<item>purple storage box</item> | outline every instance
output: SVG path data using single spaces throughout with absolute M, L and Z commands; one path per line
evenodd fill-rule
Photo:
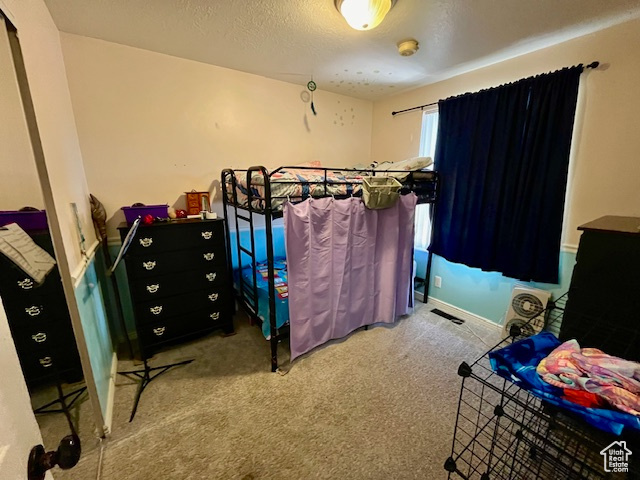
M 24 231 L 33 230 L 43 230 L 48 229 L 47 219 L 45 210 L 38 211 L 0 211 L 0 227 L 12 223 L 17 223 Z
M 138 216 L 143 217 L 149 214 L 154 217 L 167 218 L 168 216 L 168 203 L 163 205 L 149 205 L 133 207 L 122 207 L 127 223 L 133 223 Z

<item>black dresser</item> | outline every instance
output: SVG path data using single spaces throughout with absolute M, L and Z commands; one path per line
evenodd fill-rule
M 127 251 L 125 258 L 130 292 L 132 297 L 136 327 L 142 357 L 146 359 L 165 346 L 181 342 L 216 329 L 222 329 L 226 335 L 233 333 L 233 318 L 234 308 L 227 254 L 224 219 L 209 220 L 187 219 L 146 225 L 140 225 Z M 127 224 L 120 224 L 119 229 L 123 242 L 130 228 Z
M 577 261 L 573 272 L 560 334 L 562 340 L 576 338 L 582 346 L 599 348 L 606 353 L 631 360 L 640 361 L 640 218 L 632 217 L 606 216 L 578 227 L 582 232 L 577 257 Z
M 61 381 L 76 382 L 83 378 L 82 370 L 60 277 L 57 266 L 52 269 L 42 284 L 38 284 L 5 256 L 0 254 L 0 292 L 25 379 L 31 385 L 55 381 L 58 376 Z M 48 230 L 27 231 L 35 243 L 54 256 L 52 244 Z

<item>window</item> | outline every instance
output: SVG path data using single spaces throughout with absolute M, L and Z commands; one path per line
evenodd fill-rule
M 434 158 L 438 127 L 438 113 L 437 108 L 423 112 L 419 155 Z M 426 250 L 429 246 L 431 234 L 430 204 L 417 205 L 416 211 L 415 230 L 415 248 Z M 428 168 L 433 168 L 433 165 Z

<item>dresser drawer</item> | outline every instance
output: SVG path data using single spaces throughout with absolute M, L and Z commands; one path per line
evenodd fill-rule
M 212 245 L 208 247 L 190 250 L 144 255 L 128 257 L 126 261 L 128 271 L 130 276 L 134 278 L 149 278 L 176 272 L 181 272 L 187 270 L 206 269 L 219 274 L 226 272 L 226 258 L 224 254 L 224 247 L 219 245 Z
M 206 221 L 197 220 L 193 222 L 185 221 L 179 221 L 147 227 L 143 226 L 139 227 L 128 251 L 130 255 L 136 256 L 169 251 L 185 250 L 213 245 L 225 245 L 224 221 L 220 220 Z M 122 230 L 120 235 L 124 238 L 126 231 Z
M 26 316 L 30 318 L 44 316 L 48 318 L 54 317 L 66 317 L 68 312 L 68 308 L 63 294 L 49 294 L 43 293 L 41 294 L 35 294 L 28 296 L 16 295 L 12 296 L 3 294 L 3 304 L 10 318 L 22 319 Z
M 53 300 L 47 297 L 42 301 L 37 301 L 42 299 L 22 299 L 16 302 L 7 302 L 5 309 L 11 325 L 20 328 L 25 328 L 31 325 L 58 322 L 65 319 L 69 322 L 68 315 L 68 311 L 66 307 L 66 303 L 63 303 L 58 299 Z
M 0 276 L 0 294 L 4 299 L 18 297 L 33 297 L 47 295 L 58 295 L 63 296 L 63 290 L 57 267 L 54 267 L 41 285 L 36 282 L 20 269 L 11 267 L 1 269 Z
M 212 268 L 204 270 L 192 270 L 177 273 L 146 278 L 139 278 L 133 281 L 130 287 L 134 298 L 138 302 L 150 301 L 162 298 L 194 292 L 200 290 L 213 288 L 218 290 L 220 286 L 227 285 L 229 281 L 225 269 Z
M 173 318 L 158 322 L 157 324 L 140 326 L 138 330 L 142 344 L 146 347 L 157 347 L 163 344 L 170 343 L 188 336 L 207 332 L 211 330 L 223 327 L 231 324 L 231 313 L 221 313 L 214 309 L 193 312 L 187 316 L 177 318 Z
M 193 312 L 205 309 L 217 312 L 221 315 L 232 310 L 232 297 L 227 285 L 191 293 L 161 298 L 152 301 L 139 303 L 136 307 L 137 318 L 140 324 L 155 324 L 160 321 L 170 318 L 179 316 L 184 317 Z
M 74 344 L 66 350 L 61 348 L 51 348 L 36 352 L 20 352 L 19 357 L 23 372 L 25 376 L 28 380 L 33 381 L 46 376 L 60 375 L 64 380 L 67 376 L 64 374 L 70 370 L 75 370 L 77 375 L 81 375 L 81 370 L 79 357 Z
M 70 324 L 66 322 L 59 322 L 55 323 L 47 322 L 41 322 L 41 325 L 31 325 L 21 329 L 14 329 L 12 336 L 18 351 L 25 353 L 43 352 L 54 348 L 67 347 L 71 345 L 75 345 L 75 339 Z

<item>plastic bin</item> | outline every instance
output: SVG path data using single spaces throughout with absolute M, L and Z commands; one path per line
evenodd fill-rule
M 124 213 L 126 221 L 130 224 L 134 222 L 139 216 L 143 217 L 150 214 L 154 217 L 164 218 L 168 218 L 168 203 L 163 205 L 149 205 L 130 207 L 121 207 Z
M 363 200 L 367 208 L 372 209 L 384 209 L 393 206 L 399 198 L 399 191 L 402 187 L 401 183 L 393 177 L 378 177 L 372 176 L 370 177 L 363 177 Z
M 44 230 L 48 229 L 47 219 L 45 210 L 41 210 L 37 211 L 0 211 L 0 227 L 12 223 L 17 223 L 24 231 L 33 230 Z

